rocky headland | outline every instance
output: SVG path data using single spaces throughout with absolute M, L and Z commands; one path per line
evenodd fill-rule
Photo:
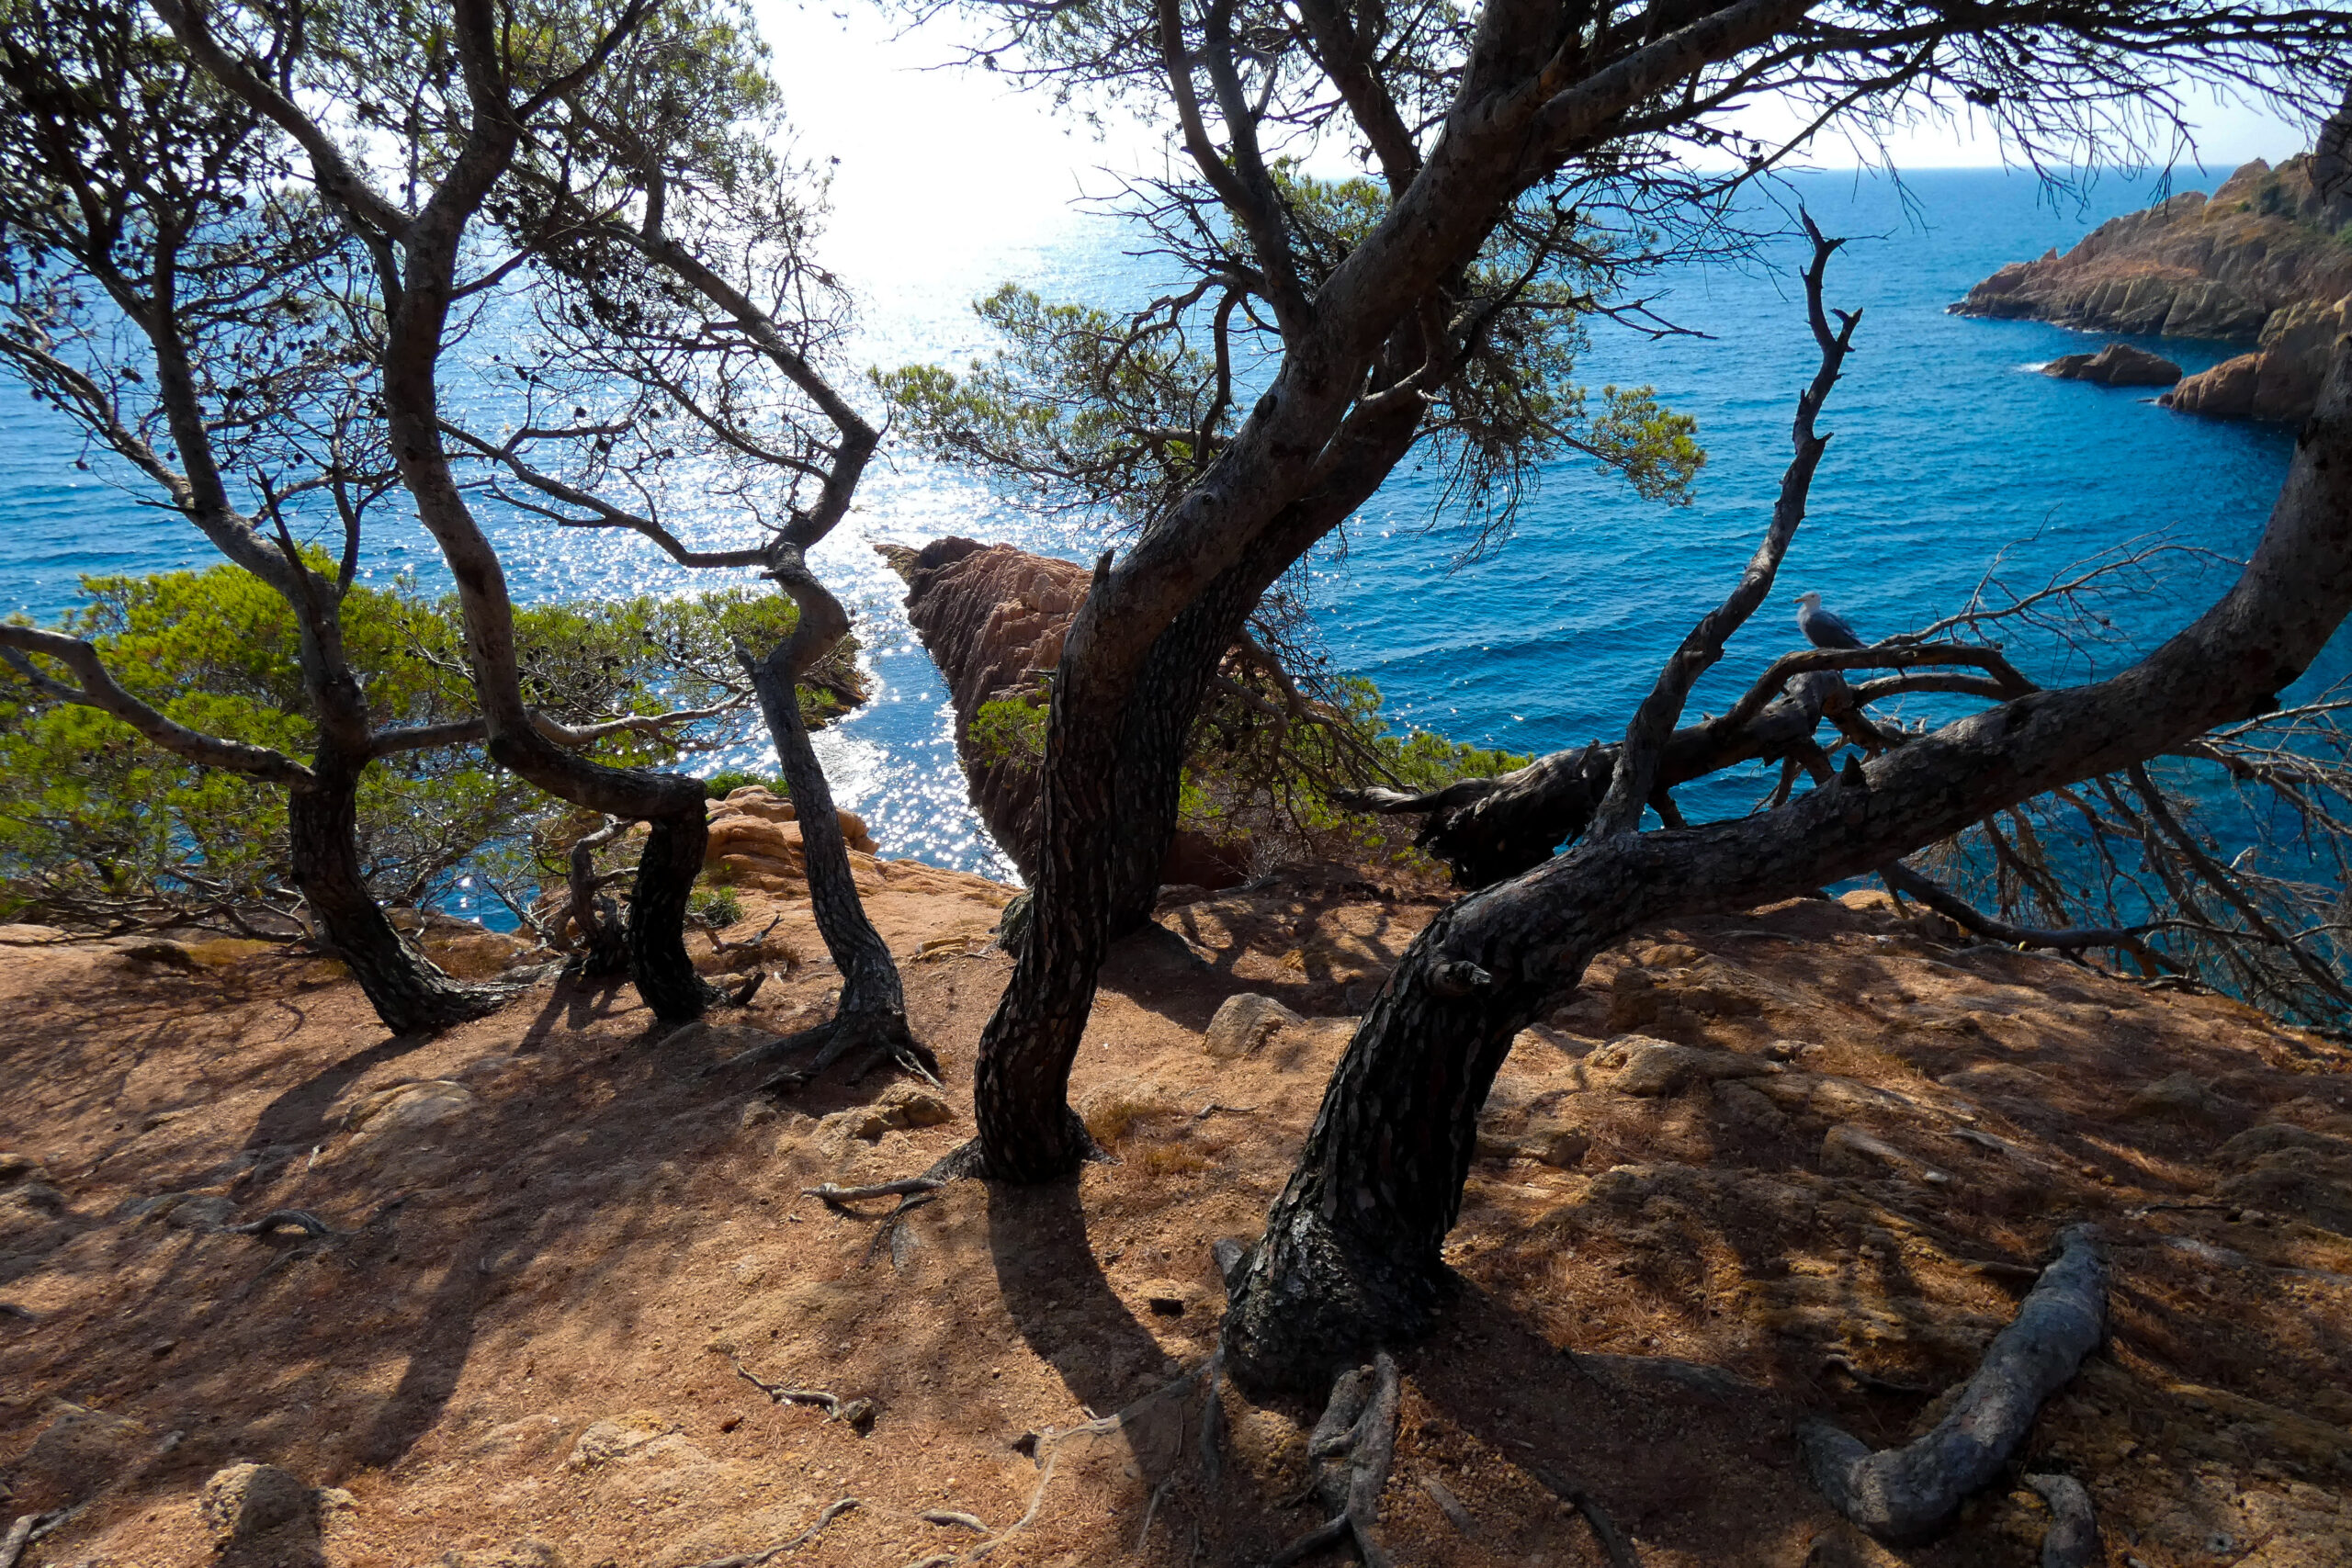
M 2345 152 L 2352 105 L 2324 130 L 2319 152 L 2272 166 L 2259 159 L 2238 169 L 2211 198 L 2195 190 L 2101 225 L 2070 251 L 2002 267 L 1951 309 L 1967 315 L 2045 321 L 2083 331 L 2248 343 L 2251 351 L 2177 382 L 2161 400 L 2176 410 L 2210 416 L 2299 422 L 2310 413 L 2335 339 L 2352 327 L 2352 176 Z M 2153 379 L 2109 384 L 2165 384 Z

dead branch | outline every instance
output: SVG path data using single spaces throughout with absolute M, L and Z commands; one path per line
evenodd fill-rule
M 39 1515 L 28 1514 L 16 1518 L 5 1539 L 0 1539 L 0 1568 L 15 1568 L 39 1520 Z
M 694 1568 L 755 1568 L 811 1540 L 836 1517 L 861 1506 L 861 1500 L 854 1497 L 842 1497 L 832 1503 L 820 1512 L 817 1519 L 798 1535 L 785 1542 L 758 1552 L 730 1556 L 697 1564 Z
M 1992 1482 L 2025 1440 L 2043 1403 L 2067 1382 L 2104 1335 L 2108 1268 L 2096 1227 L 2081 1224 L 2062 1233 L 2060 1256 L 2044 1271 L 2011 1324 L 1995 1340 L 1945 1418 L 1929 1433 L 1904 1448 L 1876 1451 L 1826 1421 L 1807 1422 L 1799 1438 L 1811 1479 L 1835 1508 L 1875 1538 L 1894 1543 L 1917 1543 L 1932 1538 L 1949 1524 L 1967 1498 Z
M 2089 947 L 2116 947 L 2129 951 L 2160 967 L 2175 967 L 2141 940 L 2148 932 L 2161 928 L 2163 922 L 2151 922 L 2126 928 L 2089 928 L 2064 930 L 2044 930 L 2015 926 L 1985 915 L 1902 863 L 1897 861 L 1882 869 L 1879 874 L 1890 892 L 1914 898 L 1975 934 L 2007 945 L 2072 952 Z
M 847 1425 L 862 1438 L 869 1433 L 880 1409 L 876 1401 L 866 1397 L 843 1398 L 826 1391 L 770 1383 L 755 1376 L 736 1358 L 732 1365 L 739 1375 L 768 1395 L 773 1402 L 802 1404 L 822 1408 L 828 1413 L 828 1419 Z
M 1659 759 L 1697 680 L 1722 658 L 1724 645 L 1769 595 L 1785 553 L 1805 514 L 1812 479 L 1830 437 L 1815 432 L 1815 421 L 1838 379 L 1861 313 L 1838 311 L 1839 327 L 1831 332 L 1822 289 L 1828 262 L 1843 241 L 1826 239 L 1807 213 L 1799 213 L 1813 247 L 1812 260 L 1804 276 L 1810 324 L 1822 356 L 1815 376 L 1799 398 L 1792 428 L 1793 457 L 1786 471 L 1767 532 L 1731 592 L 1698 622 L 1660 670 L 1657 682 L 1630 721 L 1607 792 L 1588 830 L 1594 838 L 1607 838 L 1635 829 L 1654 793 L 1662 795 L 1661 817 L 1671 817 L 1672 807 L 1657 788 Z
M 617 839 L 628 825 L 618 818 L 606 816 L 602 826 L 574 841 L 569 852 L 567 883 L 570 901 L 565 919 L 578 938 L 580 972 L 589 978 L 621 974 L 628 969 L 627 936 L 616 901 L 601 893 L 604 881 L 595 873 L 594 852 Z M 563 921 L 558 924 L 559 933 L 565 929 Z
M 2049 1506 L 2052 1519 L 2045 1533 L 2040 1561 L 2041 1568 L 2086 1568 L 2098 1560 L 2098 1539 L 2096 1519 L 2089 1495 L 2080 1482 L 2070 1476 L 2045 1473 L 2025 1475 L 2024 1481 Z
M 709 933 L 714 953 L 723 955 L 729 953 L 758 950 L 781 921 L 782 916 L 779 912 L 761 931 L 747 938 L 733 942 L 723 941 L 715 930 Z

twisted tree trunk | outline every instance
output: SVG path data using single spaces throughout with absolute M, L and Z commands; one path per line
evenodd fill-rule
M 823 941 L 844 982 L 832 1021 L 786 1039 L 766 1055 L 814 1049 L 812 1060 L 769 1081 L 769 1089 L 797 1088 L 843 1056 L 863 1052 L 856 1074 L 891 1059 L 936 1082 L 940 1069 L 935 1056 L 913 1038 L 907 1020 L 901 979 L 890 952 L 864 910 L 830 789 L 799 709 L 798 680 L 848 635 L 848 615 L 837 599 L 808 570 L 797 547 L 782 545 L 769 574 L 796 601 L 801 612 L 794 634 L 761 659 L 738 647 L 739 657 L 752 680 L 796 807 L 814 915 Z
M 492 988 L 467 986 L 451 978 L 403 941 L 366 884 L 356 847 L 357 767 L 346 767 L 322 754 L 312 759 L 313 783 L 294 785 L 288 793 L 288 850 L 292 876 L 339 959 L 349 968 L 385 1026 L 397 1034 L 430 1033 L 493 1010 L 503 998 Z
M 1335 443 L 1325 486 L 1284 509 L 1273 526 L 1173 612 L 1130 678 L 1104 671 L 1088 652 L 1095 638 L 1110 637 L 1109 556 L 1098 564 L 1094 588 L 1079 608 L 1053 693 L 1040 819 L 1038 870 L 1028 932 L 1019 945 L 1013 976 L 980 1040 L 974 1086 L 978 1165 L 994 1179 L 1046 1182 L 1074 1169 L 1094 1145 L 1066 1100 L 1068 1083 L 1110 943 L 1147 920 L 1176 826 L 1184 749 L 1217 663 L 1238 637 L 1261 596 L 1289 565 L 1368 499 L 1409 446 L 1420 412 L 1408 402 L 1363 423 Z
M 2345 341 L 2257 551 L 2230 592 L 2200 618 L 2130 669 L 2098 684 L 2029 694 L 1919 738 L 1776 810 L 1746 819 L 1598 841 L 1464 899 L 1435 920 L 1407 953 L 1346 1052 L 1262 1237 L 1233 1279 L 1224 1339 L 1231 1370 L 1257 1384 L 1317 1387 L 1368 1349 L 1421 1335 L 1450 1283 L 1440 1249 L 1458 1213 L 1481 1106 L 1516 1032 L 1577 981 L 1594 953 L 1644 919 L 1740 909 L 1871 871 L 2030 795 L 2167 751 L 2215 726 L 2270 710 L 2352 610 L 2352 340 Z

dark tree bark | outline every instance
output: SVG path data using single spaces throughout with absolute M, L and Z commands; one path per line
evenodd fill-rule
M 1747 908 L 1873 870 L 2034 794 L 2117 770 L 2177 747 L 2212 727 L 2270 710 L 2352 609 L 2352 351 L 2343 344 L 2258 548 L 2233 589 L 2205 615 L 2127 671 L 2097 684 L 2029 694 L 1917 739 L 1776 810 L 1740 820 L 1597 841 L 1466 898 L 1440 916 L 1407 953 L 1356 1034 L 1331 1081 L 1297 1166 L 1232 1290 L 1224 1341 L 1234 1374 L 1262 1385 L 1316 1386 L 1366 1350 L 1421 1335 L 1449 1284 L 1440 1248 L 1456 1217 L 1476 1138 L 1476 1118 L 1516 1032 L 1575 984 L 1595 953 L 1645 919 Z
M 288 795 L 289 864 L 294 879 L 335 953 L 350 969 L 383 1023 L 395 1033 L 430 1033 L 492 1010 L 504 998 L 499 991 L 456 982 L 402 940 L 366 883 L 356 850 L 356 770 L 314 756 L 314 782 L 291 787 Z
M 492 759 L 537 786 L 588 809 L 650 824 L 633 895 L 628 945 L 640 995 L 660 1019 L 678 1022 L 700 1016 L 709 998 L 684 945 L 684 914 L 707 840 L 700 782 L 683 775 L 598 765 L 543 733 L 522 694 L 511 597 L 499 557 L 473 514 L 445 445 L 437 377 L 472 223 L 521 147 L 526 109 L 510 80 L 498 9 L 487 0 L 455 0 L 447 24 L 468 118 L 439 177 L 413 211 L 372 186 L 331 131 L 217 40 L 204 14 L 179 0 L 153 0 L 156 12 L 208 74 L 283 130 L 305 152 L 319 191 L 342 214 L 370 254 L 383 295 L 385 330 L 379 369 L 390 446 L 401 480 L 450 570 L 465 622 L 468 658 Z M 577 68 L 535 96 L 537 104 L 586 83 L 653 10 L 652 0 L 630 0 L 601 35 L 587 40 Z
M 1163 661 L 1221 656 L 1224 646 L 1174 630 L 1191 608 L 1289 534 L 1277 571 L 1347 514 L 1343 507 L 1303 533 L 1292 525 L 1334 494 L 1356 487 L 1366 454 L 1404 450 L 1422 411 L 1476 354 L 1488 321 L 1453 288 L 1534 191 L 1632 184 L 1663 202 L 1695 186 L 1677 184 L 1664 148 L 1684 135 L 1720 144 L 1713 117 L 1769 81 L 1802 89 L 1825 121 L 1915 85 L 1945 45 L 1972 50 L 1984 37 L 2041 28 L 2034 72 L 1984 98 L 2029 123 L 2079 124 L 2080 87 L 2116 70 L 2115 11 L 1928 7 L 1826 29 L 1807 0 L 1703 0 L 1564 23 L 1559 8 L 1500 0 L 1478 10 L 1432 70 L 1421 39 L 1406 45 L 1378 7 L 1306 6 L 1300 31 L 1258 34 L 1239 48 L 1230 6 L 1176 0 L 1068 12 L 1005 0 L 992 9 L 1035 72 L 1062 85 L 1158 81 L 1192 167 L 1159 187 L 1169 229 L 1235 237 L 1191 254 L 1199 299 L 1210 289 L 1247 296 L 1252 321 L 1270 322 L 1281 360 L 1262 394 L 1227 435 L 1184 443 L 1214 457 L 1097 581 L 1067 640 L 1053 694 L 1033 932 L 983 1043 L 978 1110 L 989 1167 L 1002 1175 L 1043 1180 L 1067 1170 L 1079 1146 L 1062 1094 L 1096 970 L 1138 877 L 1113 867 L 1159 840 L 1159 810 L 1175 785 L 1130 774 L 1156 764 L 1122 748 L 1151 732 L 1143 705 L 1190 685 Z M 1282 194 L 1261 138 L 1301 122 L 1348 121 L 1374 152 L 1389 188 L 1379 220 L 1336 246 Z M 2265 18 L 2183 7 L 2153 24 L 2137 12 L 2130 51 L 2192 64 L 2221 37 L 2314 68 L 2332 92 L 2343 75 L 2335 30 L 2312 14 Z M 1388 421 L 1404 416 L 1408 438 L 1387 443 Z M 1537 860 L 1557 837 L 1523 849 Z
M 1094 1146 L 1067 1100 L 1067 1087 L 1110 942 L 1147 920 L 1175 828 L 1184 750 L 1217 661 L 1239 635 L 1252 608 L 1283 570 L 1372 494 L 1410 442 L 1419 410 L 1393 409 L 1361 423 L 1339 447 L 1326 489 L 1285 510 L 1273 529 L 1178 611 L 1153 641 L 1123 701 L 1104 709 L 1091 685 L 1088 641 L 1106 633 L 1096 606 L 1112 574 L 1106 556 L 1073 624 L 1053 696 L 1042 797 L 1039 866 L 1028 931 L 1019 945 L 1013 976 L 981 1037 L 975 1072 L 976 1160 L 992 1178 L 1047 1181 L 1072 1171 Z
M 1678 786 L 1752 760 L 1811 762 L 1821 720 L 1856 728 L 1864 694 L 1843 680 L 1842 669 L 1878 665 L 1900 670 L 1970 665 L 1988 671 L 1984 676 L 1908 678 L 1905 689 L 1951 689 L 1996 698 L 2021 694 L 2034 688 L 1994 649 L 1923 644 L 1856 652 L 1815 650 L 1784 656 L 1727 713 L 1675 729 L 1661 747 L 1646 798 L 1654 804 Z M 1383 815 L 1423 814 L 1415 845 L 1449 864 L 1462 886 L 1480 888 L 1531 870 L 1585 835 L 1616 773 L 1623 742 L 1595 743 L 1546 755 L 1509 774 L 1465 780 L 1419 796 L 1373 789 L 1344 797 L 1347 805 Z
M 739 649 L 775 744 L 800 826 L 804 864 L 818 927 L 843 983 L 833 1020 L 786 1040 L 765 1055 L 815 1050 L 814 1059 L 769 1081 L 770 1089 L 797 1089 L 844 1056 L 858 1054 L 857 1076 L 888 1059 L 937 1082 L 938 1060 L 910 1032 L 900 977 L 890 952 L 862 908 L 830 789 L 799 710 L 798 680 L 849 634 L 849 618 L 836 598 L 808 571 L 798 549 L 786 545 L 769 573 L 799 606 L 800 617 L 792 636 L 761 659 Z

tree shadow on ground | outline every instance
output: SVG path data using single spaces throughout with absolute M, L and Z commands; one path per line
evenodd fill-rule
M 1172 1371 L 1159 1344 L 1112 1290 L 1091 1241 L 1077 1177 L 1033 1187 L 989 1183 L 987 1206 L 988 1243 L 1002 1300 L 1028 1347 L 1056 1371 L 1078 1403 L 1091 1415 L 1107 1414 Z

